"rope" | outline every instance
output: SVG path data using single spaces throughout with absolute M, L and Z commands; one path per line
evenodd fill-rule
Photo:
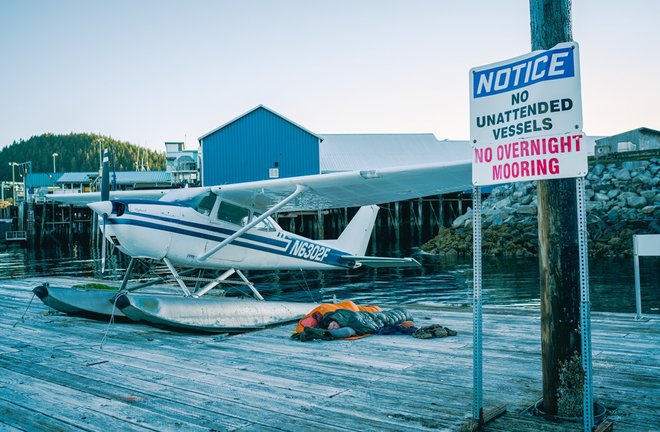
M 116 303 L 118 298 L 122 293 L 127 292 L 126 290 L 118 292 L 115 296 L 113 301 L 113 305 L 110 318 L 107 325 L 103 336 L 100 345 L 100 349 L 102 350 L 108 335 L 111 325 L 115 323 L 115 319 Z
M 20 318 L 12 325 L 12 328 L 15 328 L 19 322 L 24 322 L 26 314 L 36 294 L 33 293 L 33 294 L 24 312 Z
M 300 269 L 301 275 L 303 279 L 304 285 L 304 287 L 306 291 L 309 295 L 310 299 L 315 303 L 319 303 L 321 301 L 319 300 L 317 301 L 314 297 L 308 284 L 305 277 L 304 272 L 302 269 Z

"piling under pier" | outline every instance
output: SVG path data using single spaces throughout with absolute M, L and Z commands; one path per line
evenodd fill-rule
M 321 430 L 406 431 L 459 430 L 471 414 L 472 362 L 471 309 L 409 307 L 418 326 L 437 323 L 459 331 L 456 337 L 422 340 L 404 336 L 373 336 L 354 341 L 300 342 L 289 340 L 293 324 L 235 336 L 181 334 L 137 324 L 109 324 L 57 314 L 35 299 L 21 320 L 31 298 L 31 289 L 44 279 L 0 281 L 0 430 L 85 430 L 190 431 Z M 644 321 L 634 321 L 633 314 L 592 313 L 594 389 L 596 400 L 613 410 L 608 417 L 618 431 L 655 431 L 660 413 L 660 325 L 655 315 Z M 542 395 L 539 309 L 484 307 L 484 402 L 486 410 L 506 402 L 508 412 L 483 428 L 488 431 L 579 431 L 582 423 L 551 422 L 522 412 Z M 77 281 L 51 278 L 52 285 L 66 286 Z

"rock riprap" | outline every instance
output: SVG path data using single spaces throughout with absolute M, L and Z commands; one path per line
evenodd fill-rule
M 624 161 L 604 164 L 597 161 L 590 163 L 590 170 L 585 179 L 585 190 L 587 215 L 589 256 L 630 256 L 632 252 L 632 234 L 660 234 L 660 158 L 638 161 Z M 497 186 L 482 204 L 483 254 L 495 256 L 536 256 L 538 249 L 538 230 L 536 182 L 522 182 Z M 423 251 L 443 255 L 472 254 L 472 226 L 473 210 L 469 208 L 466 213 L 454 220 L 451 227 L 442 229 L 436 237 L 422 246 Z

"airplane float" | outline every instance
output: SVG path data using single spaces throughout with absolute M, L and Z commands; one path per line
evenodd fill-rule
M 399 258 L 364 256 L 378 212 L 378 204 L 464 190 L 471 188 L 471 161 L 462 161 L 314 175 L 213 186 L 157 191 L 109 192 L 107 154 L 102 168 L 102 193 L 56 195 L 52 200 L 69 204 L 87 204 L 102 220 L 100 227 L 106 240 L 132 258 L 118 291 L 91 290 L 50 287 L 46 284 L 33 289 L 46 305 L 64 312 L 102 317 L 123 316 L 135 321 L 187 330 L 214 332 L 246 331 L 297 319 L 317 305 L 312 303 L 266 301 L 242 271 L 249 270 L 334 270 L 367 267 L 412 267 L 421 265 L 412 258 Z M 283 230 L 272 217 L 275 213 L 318 210 L 347 207 L 361 207 L 337 240 L 314 240 Z M 146 293 L 137 291 L 162 280 L 128 286 L 132 273 L 138 261 L 163 262 L 180 289 L 182 294 Z M 254 297 L 249 299 L 207 294 L 216 287 L 236 284 L 248 287 Z M 210 278 L 187 276 L 195 272 L 217 272 Z

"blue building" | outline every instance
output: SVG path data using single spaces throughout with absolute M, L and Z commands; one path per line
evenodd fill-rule
M 202 162 L 202 184 L 207 186 L 250 181 L 263 180 L 271 178 L 300 176 L 320 173 L 320 165 L 319 146 L 322 138 L 263 105 L 260 105 L 199 138 Z

